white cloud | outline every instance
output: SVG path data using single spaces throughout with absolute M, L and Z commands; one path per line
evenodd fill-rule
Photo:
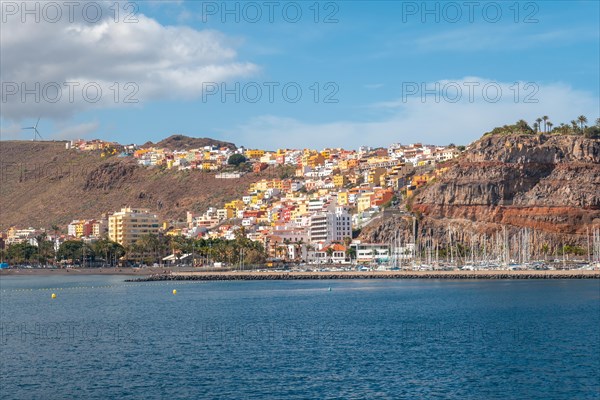
M 550 44 L 555 45 L 566 45 L 588 40 L 597 40 L 597 30 L 584 27 L 579 27 L 568 29 L 554 29 L 549 32 L 531 32 L 532 24 L 528 24 L 507 26 L 503 25 L 487 24 L 485 28 L 479 25 L 449 29 L 443 32 L 426 35 L 415 38 L 414 42 L 419 50 L 426 51 L 447 51 L 476 52 L 488 50 L 513 52 L 517 50 L 527 49 Z
M 0 40 L 2 55 L 0 62 L 0 78 L 2 82 L 2 118 L 13 120 L 38 117 L 57 119 L 67 118 L 83 111 L 101 108 L 143 105 L 145 101 L 160 99 L 193 99 L 201 96 L 204 82 L 221 82 L 250 76 L 258 72 L 258 65 L 238 60 L 236 50 L 242 43 L 214 30 L 196 30 L 183 26 L 165 26 L 142 14 L 137 15 L 137 23 L 116 22 L 111 12 L 105 12 L 103 20 L 91 24 L 80 18 L 71 23 L 66 15 L 55 23 L 29 21 L 23 24 L 19 16 L 9 17 L 2 25 Z M 23 98 L 23 86 L 38 93 L 38 100 L 32 93 Z M 64 82 L 76 82 L 71 100 L 69 85 Z M 96 93 L 95 83 L 101 87 L 102 95 Z M 127 96 L 139 103 L 127 103 Z M 9 90 L 16 90 L 17 94 L 11 95 Z M 59 92 L 62 96 L 54 102 Z M 86 84 L 88 92 L 82 92 Z
M 379 146 L 397 142 L 425 142 L 435 144 L 468 144 L 496 126 L 513 123 L 522 118 L 532 124 L 538 116 L 548 115 L 556 127 L 561 121 L 567 123 L 583 113 L 591 122 L 598 117 L 599 99 L 588 93 L 576 90 L 565 84 L 539 84 L 537 93 L 530 100 L 538 99 L 537 103 L 525 103 L 525 95 L 534 93 L 532 89 L 525 91 L 521 81 L 518 102 L 513 98 L 517 87 L 511 82 L 497 82 L 475 77 L 468 77 L 459 80 L 438 82 L 443 89 L 443 84 L 462 85 L 478 83 L 480 89 L 487 84 L 496 84 L 503 92 L 499 102 L 486 101 L 481 90 L 476 91 L 471 103 L 466 92 L 460 101 L 453 103 L 441 96 L 438 103 L 433 95 L 425 98 L 425 102 L 417 95 L 372 105 L 372 108 L 387 110 L 387 114 L 378 121 L 362 122 L 347 120 L 316 124 L 307 123 L 295 119 L 269 115 L 254 118 L 237 128 L 241 142 L 267 148 L 290 147 L 337 147 L 356 148 L 361 145 Z M 426 87 L 433 88 L 435 83 L 429 82 Z
M 73 125 L 68 125 L 60 124 L 57 126 L 58 132 L 54 135 L 51 136 L 60 140 L 69 139 L 91 138 L 91 135 L 96 133 L 100 126 L 99 121 L 94 121 Z
M 0 140 L 28 140 L 33 139 L 33 134 L 28 130 L 23 130 L 22 127 L 15 123 L 8 125 L 0 125 Z

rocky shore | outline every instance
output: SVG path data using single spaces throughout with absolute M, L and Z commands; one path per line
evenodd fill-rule
M 494 279 L 498 280 L 513 279 L 600 279 L 600 271 L 581 270 L 559 271 L 552 271 L 421 271 L 380 271 L 358 272 L 241 272 L 205 273 L 201 272 L 191 273 L 158 274 L 127 280 L 127 282 L 172 281 L 224 281 L 255 280 L 328 280 L 351 279 L 442 279 L 453 280 L 476 279 Z

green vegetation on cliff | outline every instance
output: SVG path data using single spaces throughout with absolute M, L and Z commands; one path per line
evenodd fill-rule
M 586 125 L 588 121 L 587 117 L 582 115 L 569 122 L 571 124 L 560 123 L 557 127 L 552 123 L 546 115 L 538 119 L 530 126 L 526 121 L 520 120 L 513 124 L 495 128 L 490 131 L 485 133 L 484 136 L 491 135 L 532 135 L 537 134 L 566 135 L 580 135 L 589 138 L 600 138 L 600 118 L 596 119 L 595 125 L 590 126 Z

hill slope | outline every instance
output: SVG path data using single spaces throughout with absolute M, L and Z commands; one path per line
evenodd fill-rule
M 186 211 L 202 212 L 209 206 L 221 207 L 224 202 L 240 197 L 251 183 L 260 179 L 270 172 L 259 174 L 249 174 L 239 179 L 215 179 L 213 174 L 196 171 L 162 171 L 156 168 L 143 168 L 130 158 L 111 157 L 103 160 L 97 153 L 66 150 L 63 142 L 0 141 L 1 184 L 0 195 L 0 229 L 6 229 L 12 225 L 40 227 L 48 227 L 52 224 L 66 224 L 74 218 L 98 218 L 103 212 L 114 211 L 126 205 L 149 208 L 159 213 L 162 218 L 183 219 Z
M 216 140 L 209 138 L 195 138 L 182 135 L 173 135 L 154 144 L 151 142 L 146 143 L 143 147 L 151 147 L 166 148 L 172 150 L 177 150 L 198 149 L 207 146 L 212 146 L 225 147 L 234 150 L 237 148 L 233 143 Z

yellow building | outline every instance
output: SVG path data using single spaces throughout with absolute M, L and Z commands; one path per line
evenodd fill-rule
M 420 187 L 424 185 L 435 178 L 435 176 L 433 175 L 425 174 L 423 175 L 417 175 L 413 176 L 411 183 L 411 185 L 418 187 Z
M 293 220 L 297 217 L 308 213 L 308 204 L 306 200 L 299 200 L 295 205 L 295 209 L 291 211 L 290 216 Z
M 220 220 L 230 219 L 233 218 L 234 214 L 234 210 L 231 208 L 225 208 L 221 209 L 218 209 L 217 212 L 217 218 Z
M 263 179 L 257 182 L 252 186 L 250 191 L 255 191 L 264 192 L 268 189 L 273 187 L 273 181 Z
M 337 204 L 340 206 L 348 205 L 349 201 L 348 195 L 348 191 L 341 191 L 337 193 Z
M 307 165 L 311 167 L 312 168 L 314 168 L 325 163 L 325 158 L 320 154 L 317 154 L 313 155 L 308 158 Z
M 276 189 L 282 190 L 283 188 L 283 181 L 280 179 L 274 179 L 272 182 L 272 187 Z
M 134 243 L 143 236 L 149 234 L 158 234 L 159 230 L 159 221 L 157 215 L 149 212 L 147 209 L 134 209 L 127 207 L 109 216 L 108 226 L 109 230 L 109 238 L 114 241 L 124 246 L 130 245 Z
M 264 155 L 266 151 L 262 150 L 251 150 L 249 149 L 245 151 L 245 156 L 248 158 L 254 159 L 258 159 Z
M 313 168 L 319 165 L 323 165 L 325 161 L 325 158 L 322 154 L 315 151 L 311 151 L 305 150 L 302 157 L 301 161 L 303 166 L 308 166 L 312 168 Z
M 232 210 L 233 211 L 240 210 L 244 208 L 244 202 L 241 200 L 234 200 L 230 202 L 225 204 L 224 207 L 226 209 Z
M 181 236 L 182 234 L 182 229 L 178 228 L 174 228 L 165 233 L 165 235 L 176 237 L 177 236 Z
M 371 201 L 374 194 L 373 192 L 367 192 L 360 195 L 357 200 L 357 208 L 358 212 L 362 212 L 370 208 L 371 208 Z
M 348 184 L 349 182 L 348 177 L 345 175 L 340 175 L 342 174 L 338 175 L 334 175 L 333 178 L 333 182 L 336 187 L 342 187 Z
M 387 183 L 389 175 L 388 176 L 387 172 L 380 176 L 378 185 L 382 187 L 385 187 Z
M 386 170 L 385 168 L 374 168 L 376 169 L 372 169 L 368 172 L 368 176 L 367 183 L 378 185 L 380 181 L 381 176 L 385 174 Z

